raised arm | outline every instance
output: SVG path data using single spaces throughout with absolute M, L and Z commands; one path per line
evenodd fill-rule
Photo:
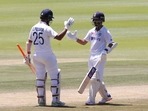
M 67 29 L 68 31 L 74 22 L 74 19 L 70 17 L 67 21 L 64 21 L 64 30 L 59 34 L 55 37 L 55 39 L 60 40 L 62 40 L 65 35 L 67 31 Z
M 75 30 L 74 33 L 73 33 L 69 31 L 67 33 L 67 37 L 72 40 L 73 40 L 82 45 L 84 45 L 88 43 L 86 40 L 78 38 L 77 35 L 77 30 Z

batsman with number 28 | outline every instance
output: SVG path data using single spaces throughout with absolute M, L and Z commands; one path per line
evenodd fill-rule
M 107 54 L 112 51 L 112 49 L 116 47 L 117 45 L 117 43 L 113 41 L 110 31 L 104 26 L 103 27 L 103 22 L 105 22 L 105 17 L 104 13 L 100 12 L 95 12 L 97 13 L 94 13 L 92 18 L 92 22 L 94 26 L 92 29 L 90 29 L 84 38 L 85 39 L 81 39 L 77 37 L 77 31 L 76 31 L 73 33 L 69 31 L 67 33 L 67 37 L 73 40 L 82 45 L 84 45 L 90 42 L 90 57 L 88 63 L 89 70 L 93 67 L 95 66 L 96 68 L 96 70 L 94 74 L 90 80 L 89 91 L 88 99 L 87 100 L 85 104 L 86 105 L 92 105 L 96 104 L 95 100 L 96 96 L 97 93 L 99 92 L 102 98 L 101 100 L 97 102 L 97 104 L 103 104 L 112 99 L 111 95 L 108 92 L 103 81 L 103 77 L 104 69 L 107 57 Z M 98 62 L 97 66 L 94 65 Z

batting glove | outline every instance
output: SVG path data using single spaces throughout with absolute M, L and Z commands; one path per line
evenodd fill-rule
M 74 19 L 70 17 L 67 21 L 64 21 L 65 30 L 66 28 L 68 31 L 74 22 Z
M 73 33 L 69 31 L 67 31 L 67 38 L 68 38 L 75 41 L 77 40 L 77 30 L 75 30 L 74 33 Z
M 25 59 L 24 58 L 24 63 L 28 65 L 30 65 L 31 61 L 30 55 L 29 53 Z

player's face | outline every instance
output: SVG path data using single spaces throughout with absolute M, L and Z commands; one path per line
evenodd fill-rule
M 92 19 L 92 22 L 95 27 L 99 27 L 102 26 L 102 21 L 98 19 Z
M 48 26 L 50 26 L 52 22 L 52 20 L 49 20 L 46 22 Z

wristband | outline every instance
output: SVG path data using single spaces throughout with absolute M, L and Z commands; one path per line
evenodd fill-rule
M 31 54 L 31 51 L 28 51 L 27 54 Z

